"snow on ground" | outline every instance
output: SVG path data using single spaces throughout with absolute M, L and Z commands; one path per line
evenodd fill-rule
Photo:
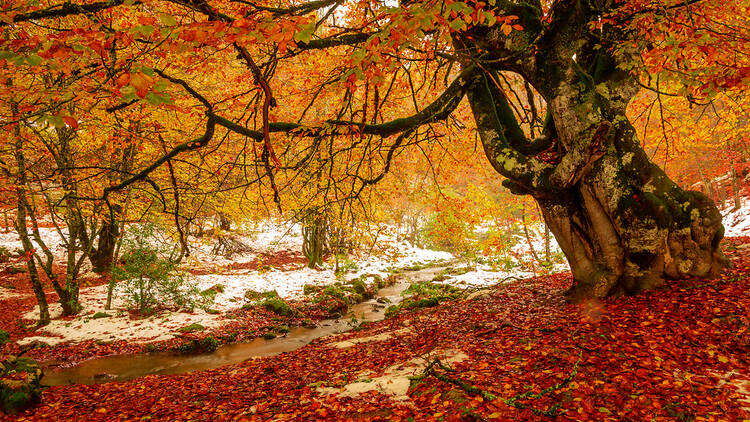
M 9 289 L 4 287 L 0 287 L 0 299 L 4 299 L 17 298 L 24 297 L 28 296 L 26 294 L 17 292 L 12 289 Z
M 42 330 L 52 336 L 39 336 L 27 337 L 17 342 L 22 345 L 37 341 L 52 345 L 68 341 L 75 343 L 91 339 L 104 340 L 126 340 L 140 343 L 167 340 L 178 334 L 178 329 L 197 322 L 208 328 L 218 327 L 222 320 L 216 315 L 208 314 L 196 308 L 194 313 L 180 312 L 166 312 L 142 319 L 131 319 L 130 314 L 123 310 L 122 295 L 114 295 L 113 310 L 105 310 L 108 285 L 99 286 L 81 289 L 80 299 L 85 311 L 73 319 L 55 319 Z M 57 318 L 63 313 L 59 303 L 50 303 L 49 307 L 51 318 Z M 39 307 L 26 314 L 24 318 L 34 320 L 39 318 Z M 91 318 L 98 312 L 104 312 L 111 316 L 95 319 Z
M 457 287 L 487 287 L 512 278 L 517 279 L 529 278 L 535 276 L 532 272 L 520 270 L 510 272 L 500 271 L 493 271 L 487 268 L 483 269 L 481 265 L 475 270 L 463 274 L 452 276 L 440 283 L 455 285 Z
M 266 221 L 251 225 L 246 225 L 231 234 L 233 238 L 248 246 L 253 252 L 234 255 L 231 259 L 222 256 L 218 256 L 212 253 L 216 241 L 209 236 L 197 239 L 190 238 L 190 256 L 186 263 L 203 267 L 209 266 L 224 267 L 234 264 L 241 264 L 253 261 L 261 253 L 272 253 L 282 251 L 301 251 L 302 244 L 301 229 L 299 225 L 280 222 Z
M 728 201 L 722 213 L 723 217 L 723 223 L 725 230 L 724 237 L 743 236 L 750 236 L 750 200 L 747 198 L 742 198 L 741 207 L 737 210 L 733 210 L 734 201 Z
M 191 258 L 182 264 L 186 267 L 210 267 L 222 270 L 203 275 L 188 276 L 189 282 L 202 291 L 220 284 L 224 289 L 219 289 L 210 308 L 220 311 L 235 309 L 245 305 L 245 293 L 249 290 L 260 292 L 275 290 L 283 299 L 298 299 L 303 297 L 304 284 L 325 285 L 357 278 L 362 275 L 375 274 L 386 277 L 395 269 L 416 265 L 447 263 L 456 259 L 451 253 L 419 248 L 397 239 L 397 233 L 386 232 L 379 237 L 377 246 L 388 245 L 376 254 L 353 255 L 348 258 L 354 269 L 337 277 L 330 262 L 320 269 L 311 269 L 298 264 L 294 270 L 273 268 L 269 270 L 247 269 L 230 269 L 232 264 L 251 262 L 260 253 L 301 250 L 302 240 L 298 226 L 263 223 L 246 230 L 245 234 L 233 232 L 233 236 L 250 247 L 254 252 L 234 256 L 230 259 L 211 254 L 213 247 L 206 239 L 191 240 L 192 245 Z M 25 338 L 19 343 L 26 344 L 35 340 L 50 344 L 57 344 L 65 341 L 78 342 L 91 339 L 106 340 L 123 339 L 135 342 L 145 342 L 165 340 L 177 334 L 179 328 L 195 323 L 211 328 L 221 325 L 221 316 L 207 313 L 197 308 L 193 313 L 183 312 L 161 313 L 147 319 L 132 319 L 126 311 L 122 289 L 116 288 L 112 311 L 104 311 L 107 285 L 81 289 L 80 296 L 84 309 L 83 314 L 71 319 L 56 319 L 43 330 L 51 335 Z M 495 271 L 488 265 L 478 265 L 472 271 L 459 275 L 454 275 L 442 282 L 464 287 L 473 286 L 480 287 L 492 285 L 512 277 L 522 278 L 534 276 L 531 271 Z M 541 239 L 537 239 L 539 230 L 532 230 L 533 244 L 539 254 L 543 248 Z M 54 319 L 62 312 L 58 304 L 50 304 L 50 311 Z M 96 319 L 91 318 L 95 312 L 106 312 L 112 316 Z M 27 319 L 38 319 L 38 308 L 26 315 Z M 518 253 L 527 254 L 522 246 Z M 521 239 L 526 249 L 528 245 L 525 239 Z M 49 230 L 46 235 L 52 237 Z
M 65 261 L 66 254 L 66 250 L 59 232 L 55 228 L 39 227 L 39 233 L 42 240 L 52 252 L 55 258 L 55 261 Z M 11 231 L 0 233 L 0 247 L 3 247 L 11 251 L 21 250 L 23 247 L 19 237 L 15 230 L 11 230 Z M 40 248 L 37 242 L 33 240 L 33 236 L 31 236 L 32 242 L 35 248 Z M 67 236 L 67 229 L 62 230 L 63 236 Z
M 273 268 L 264 272 L 256 269 L 225 270 L 222 274 L 214 273 L 189 277 L 190 282 L 202 291 L 221 283 L 225 289 L 218 293 L 211 308 L 224 311 L 240 307 L 245 303 L 245 293 L 249 290 L 260 292 L 275 290 L 284 299 L 298 299 L 302 297 L 304 284 L 329 285 L 338 281 L 354 279 L 364 274 L 375 274 L 385 277 L 395 268 L 402 268 L 413 265 L 454 261 L 455 257 L 451 253 L 418 248 L 397 239 L 398 233 L 388 231 L 378 239 L 378 245 L 389 245 L 378 254 L 351 256 L 350 260 L 357 267 L 341 277 L 337 277 L 330 263 L 320 269 L 299 268 L 288 270 Z M 78 342 L 90 339 L 108 340 L 123 339 L 136 342 L 145 342 L 165 340 L 177 335 L 179 328 L 195 323 L 211 328 L 221 325 L 221 315 L 208 314 L 197 308 L 193 313 L 181 312 L 167 312 L 143 319 L 133 319 L 124 310 L 123 293 L 116 291 L 113 311 L 104 311 L 107 285 L 81 289 L 80 295 L 84 309 L 83 314 L 73 319 L 56 319 L 43 330 L 52 335 L 28 337 L 18 342 L 24 345 L 37 340 L 52 345 L 66 341 Z M 269 221 L 243 228 L 231 234 L 251 248 L 253 252 L 233 256 L 231 259 L 211 254 L 213 247 L 209 238 L 191 239 L 191 256 L 183 265 L 216 268 L 228 268 L 233 264 L 250 263 L 260 253 L 272 253 L 282 251 L 300 251 L 302 242 L 299 225 L 281 224 Z M 483 287 L 493 285 L 510 278 L 525 278 L 534 276 L 533 272 L 520 269 L 509 271 L 499 271 L 489 265 L 479 264 L 472 271 L 452 276 L 440 282 L 463 287 Z M 743 207 L 734 212 L 729 205 L 724 214 L 725 236 L 750 236 L 750 201 L 743 200 Z M 55 228 L 40 228 L 40 235 L 53 251 L 59 263 L 63 260 L 65 249 Z M 530 226 L 531 245 L 542 260 L 544 253 L 543 228 Z M 525 261 L 532 261 L 529 244 L 525 236 L 517 236 L 517 244 L 510 250 Z M 15 232 L 0 233 L 0 245 L 12 250 L 20 248 L 20 242 Z M 16 297 L 20 294 L 5 288 L 0 290 L 0 298 Z M 50 311 L 54 319 L 61 314 L 60 304 L 50 304 Z M 95 312 L 106 312 L 112 316 L 98 319 L 91 318 Z M 560 252 L 553 236 L 550 240 L 550 251 Z M 25 317 L 33 320 L 38 319 L 38 307 Z M 552 271 L 568 270 L 567 264 L 558 264 Z
M 447 252 L 435 251 L 417 248 L 402 242 L 397 244 L 398 248 L 397 256 L 390 259 L 372 255 L 354 261 L 358 269 L 338 277 L 330 264 L 321 269 L 312 269 L 305 267 L 289 271 L 274 269 L 263 272 L 256 270 L 241 270 L 231 273 L 199 275 L 194 277 L 198 287 L 202 290 L 207 289 L 217 284 L 224 285 L 224 292 L 217 294 L 214 307 L 218 310 L 228 310 L 242 305 L 246 291 L 251 290 L 259 292 L 274 290 L 284 299 L 299 299 L 303 297 L 303 288 L 305 284 L 324 286 L 333 284 L 339 281 L 347 281 L 357 278 L 362 275 L 373 274 L 386 278 L 390 273 L 389 268 L 402 268 L 419 263 L 423 264 L 441 262 L 453 259 L 453 255 Z

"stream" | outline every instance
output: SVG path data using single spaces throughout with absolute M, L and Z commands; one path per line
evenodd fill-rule
M 383 320 L 386 307 L 401 302 L 401 293 L 415 282 L 430 280 L 445 267 L 435 267 L 421 270 L 402 273 L 395 284 L 380 289 L 374 298 L 353 306 L 344 318 L 319 321 L 316 327 L 295 327 L 289 333 L 271 340 L 257 338 L 250 342 L 221 345 L 215 352 L 202 354 L 186 355 L 169 352 L 161 352 L 146 354 L 112 356 L 90 359 L 72 367 L 47 370 L 40 384 L 47 386 L 55 386 L 75 384 L 93 384 L 128 380 L 147 375 L 164 374 L 176 374 L 217 368 L 226 365 L 238 363 L 251 358 L 271 356 L 298 349 L 318 338 L 350 331 L 353 327 L 350 322 L 353 316 L 358 322 Z M 377 302 L 377 298 L 390 299 L 390 303 L 381 304 Z

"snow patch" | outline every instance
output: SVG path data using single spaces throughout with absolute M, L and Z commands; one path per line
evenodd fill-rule
M 407 394 L 411 381 L 409 377 L 420 374 L 429 364 L 432 359 L 439 356 L 442 363 L 448 365 L 466 360 L 469 356 L 460 351 L 452 350 L 434 351 L 430 356 L 424 356 L 415 358 L 403 363 L 390 366 L 385 369 L 383 375 L 370 379 L 371 372 L 360 374 L 359 380 L 339 388 L 325 387 L 319 387 L 315 390 L 322 395 L 336 395 L 340 397 L 354 397 L 369 391 L 377 391 L 383 394 L 391 396 L 395 401 L 406 401 L 411 400 Z
M 745 198 L 741 198 L 741 207 L 735 211 L 733 208 L 733 200 L 731 204 L 727 204 L 725 209 L 729 210 L 723 217 L 723 223 L 725 230 L 724 236 L 727 237 L 746 236 L 750 236 L 750 202 Z
M 108 285 L 81 289 L 79 297 L 86 312 L 71 319 L 53 319 L 51 323 L 43 328 L 46 336 L 25 337 L 17 342 L 22 345 L 37 341 L 52 345 L 67 342 L 75 343 L 90 340 L 124 340 L 140 343 L 170 339 L 178 334 L 177 329 L 194 323 L 198 323 L 208 328 L 218 327 L 222 320 L 216 315 L 209 314 L 197 309 L 193 313 L 183 312 L 163 312 L 144 319 L 132 319 L 129 313 L 120 310 L 124 305 L 121 294 L 114 296 L 113 310 L 105 310 Z M 49 305 L 51 318 L 58 318 L 63 312 L 58 302 Z M 32 311 L 24 315 L 25 319 L 38 320 L 40 307 L 36 306 Z M 93 315 L 98 312 L 108 313 L 112 316 L 94 319 Z
M 5 287 L 0 287 L 0 300 L 16 298 L 22 298 L 28 296 L 27 294 L 17 292 L 12 289 L 4 288 Z
M 406 328 L 393 331 L 388 331 L 378 334 L 367 337 L 355 338 L 348 340 L 332 343 L 328 346 L 330 346 L 341 349 L 348 348 L 352 347 L 358 344 L 378 341 L 382 341 L 387 340 L 394 337 L 398 335 L 403 335 L 409 332 L 410 330 Z

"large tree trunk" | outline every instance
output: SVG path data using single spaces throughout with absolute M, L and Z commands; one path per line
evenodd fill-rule
M 729 264 L 719 248 L 723 233 L 720 214 L 711 199 L 700 193 L 683 190 L 670 180 L 661 169 L 651 162 L 642 148 L 626 115 L 627 103 L 641 89 L 634 77 L 617 65 L 628 57 L 614 56 L 605 40 L 627 35 L 605 27 L 601 32 L 590 32 L 590 23 L 600 15 L 587 2 L 558 1 L 549 23 L 541 24 L 541 8 L 508 2 L 504 3 L 519 19 L 525 31 L 506 35 L 497 28 L 454 35 L 454 45 L 464 70 L 476 67 L 467 95 L 485 153 L 495 170 L 506 178 L 502 183 L 515 194 L 532 196 L 537 200 L 546 222 L 569 261 L 575 282 L 566 294 L 571 301 L 635 293 L 662 286 L 667 279 L 714 276 Z M 530 140 L 519 123 L 516 110 L 510 105 L 499 71 L 512 71 L 530 84 L 547 103 L 547 116 L 542 136 Z M 530 53 L 529 43 L 540 43 L 545 49 Z
M 612 108 L 604 112 L 592 113 L 596 106 L 585 102 L 590 96 L 580 88 L 570 95 L 564 89 L 548 104 L 555 127 L 552 146 L 558 158 L 532 161 L 516 151 L 499 144 L 496 120 L 502 120 L 502 109 L 508 107 L 501 93 L 486 84 L 478 83 L 468 94 L 487 155 L 496 169 L 511 179 L 505 182 L 515 193 L 532 195 L 537 201 L 547 223 L 569 261 L 576 284 L 566 293 L 571 301 L 635 293 L 662 286 L 666 279 L 715 276 L 729 263 L 718 248 L 724 232 L 720 214 L 713 201 L 701 193 L 683 190 L 670 180 L 662 170 L 650 161 L 635 137 L 635 132 L 622 111 Z
M 716 276 L 728 263 L 718 247 L 724 231 L 719 212 L 713 202 L 702 193 L 683 190 L 671 181 L 660 168 L 649 162 L 645 154 L 633 140 L 632 131 L 617 134 L 607 154 L 594 163 L 590 172 L 577 184 L 552 196 L 541 196 L 537 198 L 545 219 L 569 262 L 576 284 L 566 293 L 572 301 L 617 295 L 632 294 L 662 286 L 666 279 Z

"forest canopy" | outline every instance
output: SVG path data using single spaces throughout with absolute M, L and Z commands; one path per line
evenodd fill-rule
M 446 198 L 439 186 L 459 186 L 469 181 L 497 197 L 510 193 L 533 198 L 570 262 L 576 284 L 568 293 L 571 300 L 635 293 L 661 285 L 665 279 L 718 274 L 727 263 L 717 245 L 724 231 L 712 199 L 682 188 L 734 168 L 742 171 L 746 161 L 747 83 L 750 78 L 748 4 L 740 0 L 723 2 L 655 0 L 460 1 L 438 0 L 392 2 L 334 0 L 257 2 L 240 0 L 137 1 L 131 0 L 62 2 L 28 0 L 4 2 L 0 8 L 0 115 L 6 134 L 0 147 L 5 207 L 17 210 L 19 231 L 33 235 L 33 215 L 40 199 L 65 216 L 73 248 L 106 264 L 113 245 L 100 237 L 116 237 L 118 222 L 159 218 L 172 220 L 185 255 L 189 252 L 184 234 L 204 215 L 263 216 L 280 212 L 302 220 L 323 213 L 339 227 L 357 220 L 392 218 L 388 213 L 420 193 L 426 179 L 437 185 L 435 196 Z M 697 168 L 668 165 L 683 154 L 714 155 L 723 155 Z M 72 283 L 85 257 L 73 253 L 68 263 L 67 282 Z M 49 254 L 27 247 L 40 265 L 51 267 Z

